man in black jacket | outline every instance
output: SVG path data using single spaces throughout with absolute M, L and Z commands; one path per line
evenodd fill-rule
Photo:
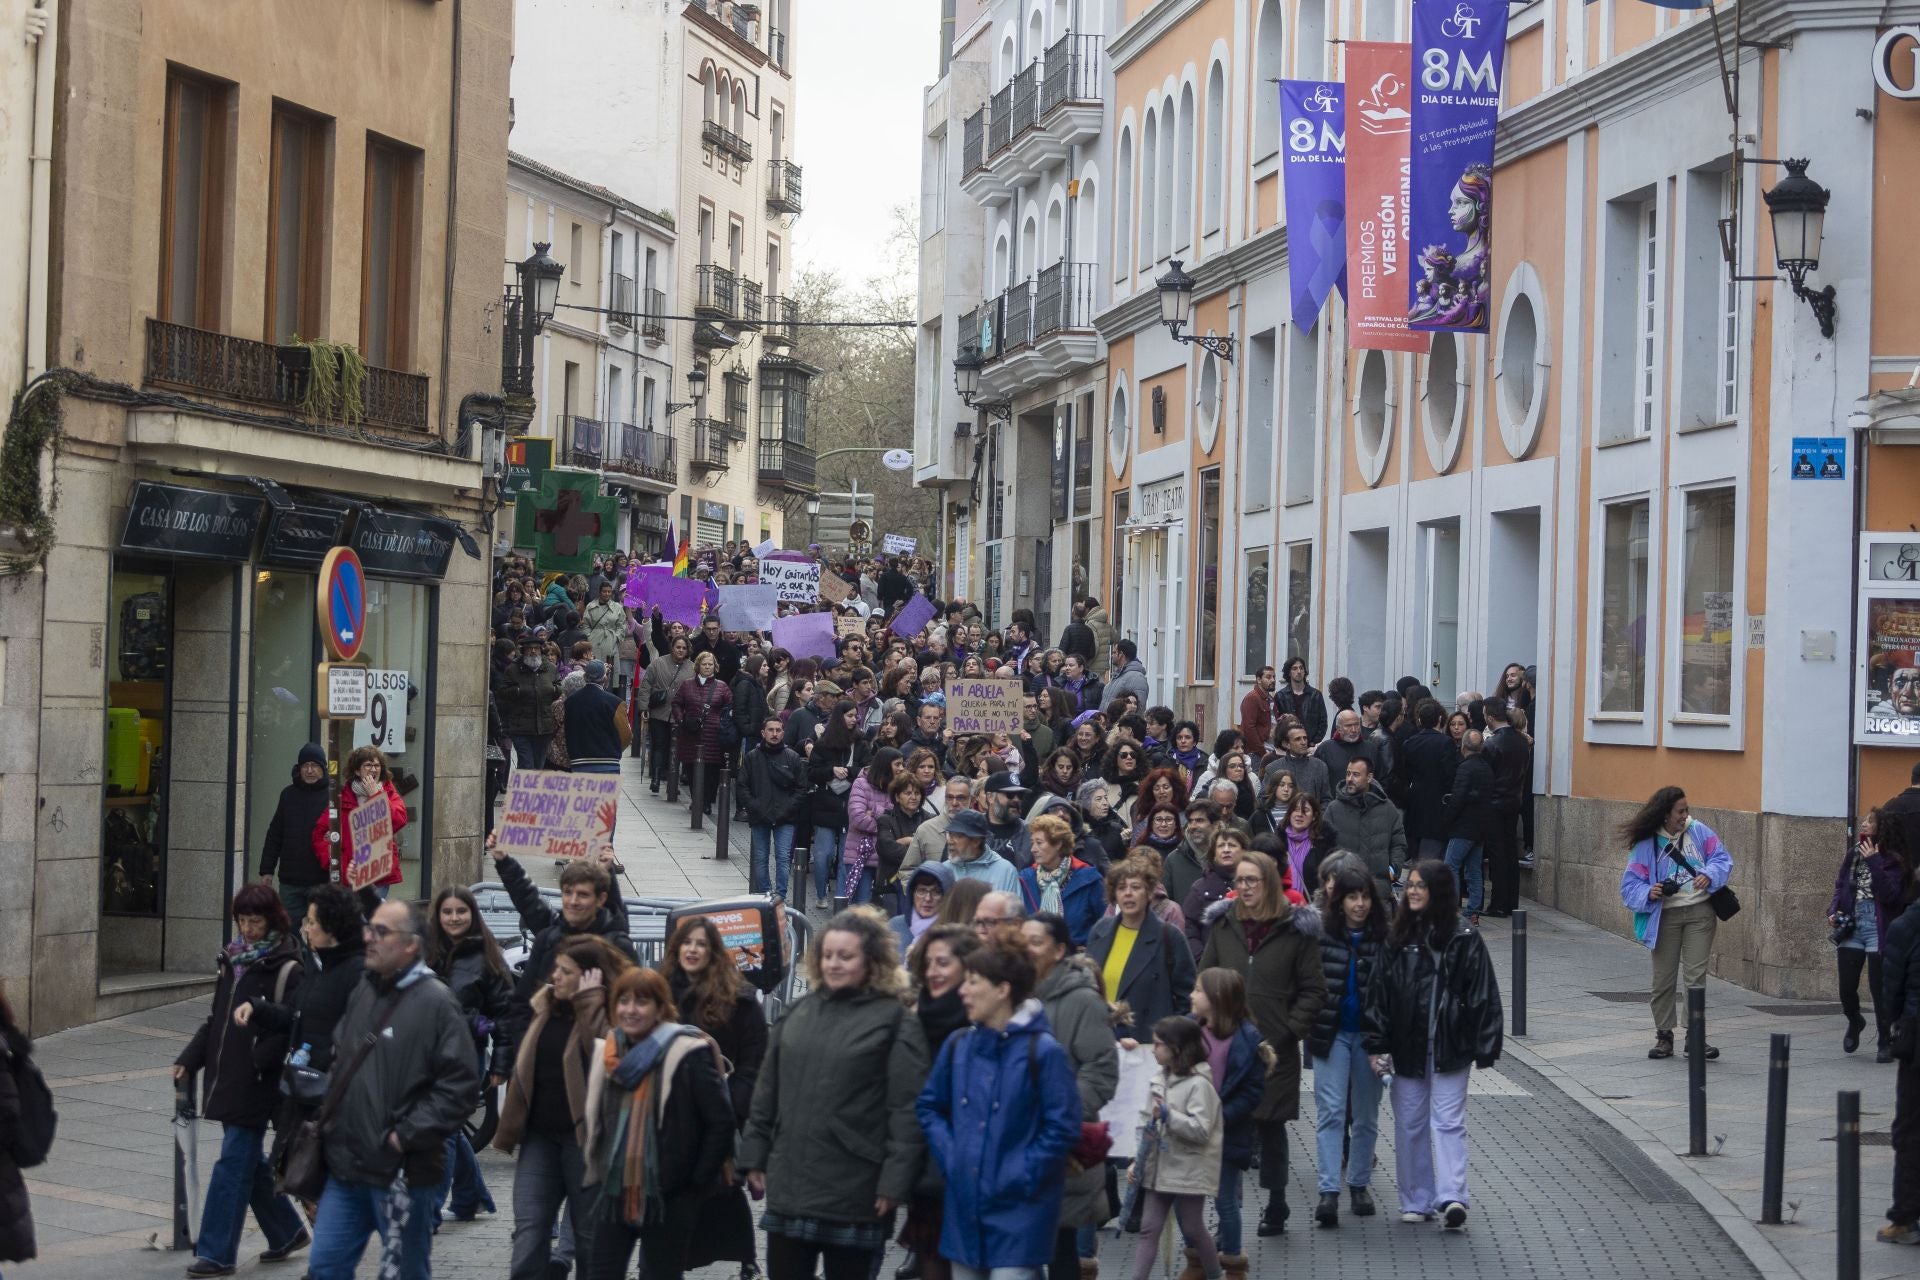
M 1523 800 L 1532 786 L 1532 748 L 1528 738 L 1509 724 L 1504 698 L 1489 698 L 1482 704 L 1489 729 L 1485 743 L 1485 754 L 1494 776 L 1488 799 L 1491 825 L 1486 844 L 1489 916 L 1507 918 L 1517 908 L 1519 856 L 1517 822 Z
M 438 1188 L 444 1168 L 447 1138 L 475 1108 L 478 1086 L 477 1063 L 467 1021 L 456 1000 L 423 962 L 425 920 L 413 905 L 394 900 L 380 905 L 367 929 L 366 982 L 354 993 L 336 1030 L 335 1086 L 341 1093 L 324 1141 L 328 1177 L 308 1262 L 311 1280 L 352 1280 L 369 1236 L 384 1222 L 399 1221 L 398 1275 L 408 1280 L 428 1277 Z
M 1444 858 L 1448 835 L 1441 815 L 1460 760 L 1460 751 L 1449 735 L 1440 730 L 1441 706 L 1429 698 L 1416 706 L 1413 719 L 1419 728 L 1404 741 L 1399 753 L 1406 789 L 1405 815 L 1408 841 L 1417 859 Z
M 1063 630 L 1059 638 L 1058 647 L 1067 655 L 1080 657 L 1083 668 L 1090 668 L 1097 649 L 1094 632 L 1087 622 L 1088 604 L 1085 600 L 1074 603 L 1072 610 L 1072 620 Z M 1082 709 L 1095 709 L 1087 706 Z
M 694 636 L 690 648 L 690 657 L 697 658 L 702 652 L 712 652 L 717 660 L 719 679 L 729 684 L 739 672 L 744 653 L 743 648 L 723 634 L 718 616 L 709 615 L 703 622 L 700 631 Z
M 1891 1138 L 1894 1153 L 1893 1200 L 1887 1213 L 1888 1224 L 1880 1229 L 1876 1238 L 1885 1243 L 1920 1244 L 1920 1061 L 1907 1055 L 1898 1060 Z M 1903 1036 L 1900 1029 L 1920 1017 L 1920 902 L 1915 902 L 1890 924 L 1883 940 L 1883 994 L 1896 1045 L 1904 1040 L 1911 1044 L 1911 1031 Z
M 1456 874 L 1462 910 L 1476 921 L 1483 903 L 1484 852 L 1490 825 L 1489 797 L 1494 783 L 1492 767 L 1484 755 L 1484 737 L 1479 731 L 1468 730 L 1461 742 L 1462 754 L 1441 810 L 1438 829 L 1446 838 L 1444 859 Z
M 751 830 L 750 892 L 763 893 L 769 889 L 769 854 L 772 858 L 773 890 L 782 900 L 787 896 L 798 813 L 809 806 L 806 762 L 784 743 L 784 724 L 776 717 L 763 717 L 757 743 L 747 749 L 740 771 L 741 794 Z
M 496 870 L 519 914 L 522 931 L 533 935 L 527 959 L 515 989 L 513 1020 L 516 1032 L 532 1023 L 531 999 L 549 978 L 554 956 L 568 937 L 583 934 L 596 934 L 637 962 L 623 900 L 612 890 L 612 877 L 605 866 L 579 858 L 562 869 L 559 879 L 561 904 L 559 912 L 550 907 L 517 861 L 496 845 L 491 848 Z
M 312 833 L 329 805 L 325 752 L 318 743 L 307 743 L 300 749 L 290 784 L 283 789 L 266 833 L 259 872 L 261 883 L 272 886 L 277 876 L 279 895 L 296 930 L 307 914 L 307 900 L 314 888 L 326 883 L 329 877 L 313 852 Z
M 877 581 L 877 586 L 882 610 L 890 615 L 912 598 L 915 593 L 915 587 L 911 578 L 900 570 L 900 561 L 898 557 L 888 557 Z

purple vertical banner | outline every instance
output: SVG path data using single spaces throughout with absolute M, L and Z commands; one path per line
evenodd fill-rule
M 1312 328 L 1330 290 L 1337 287 L 1343 299 L 1347 296 L 1346 178 L 1344 84 L 1338 82 L 1282 80 L 1280 84 L 1283 148 L 1283 175 L 1293 319 L 1302 330 Z
M 1408 322 L 1413 329 L 1487 333 L 1490 319 L 1493 159 L 1509 10 L 1508 0 L 1418 0 L 1413 6 L 1413 78 L 1409 244 L 1415 254 L 1415 270 L 1409 277 Z

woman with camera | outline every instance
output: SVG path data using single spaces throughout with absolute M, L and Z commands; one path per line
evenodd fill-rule
M 1891 1025 L 1883 995 L 1882 946 L 1888 927 L 1906 905 L 1911 882 L 1902 817 L 1874 808 L 1860 819 L 1857 841 L 1842 859 L 1827 915 L 1837 956 L 1840 997 L 1849 1025 L 1842 1046 L 1849 1055 L 1857 1050 L 1865 1021 L 1860 1012 L 1859 987 L 1862 968 L 1866 970 L 1877 1032 L 1877 1062 L 1883 1064 L 1893 1061 L 1890 1044 Z
M 1654 1059 L 1672 1058 L 1677 976 L 1688 986 L 1703 985 L 1718 917 L 1709 898 L 1726 888 L 1733 862 L 1714 830 L 1692 818 L 1686 795 L 1679 787 L 1661 787 L 1619 830 L 1630 851 L 1620 890 L 1624 905 L 1634 913 L 1634 933 L 1652 953 L 1651 1009 L 1656 1028 L 1656 1040 L 1647 1057 Z M 1719 1057 L 1718 1049 L 1708 1044 L 1703 1050 L 1708 1060 Z

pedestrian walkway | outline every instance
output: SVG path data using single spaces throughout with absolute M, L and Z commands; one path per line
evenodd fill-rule
M 1864 1104 L 1871 1129 L 1885 1129 L 1892 1075 L 1866 1057 L 1841 1058 L 1838 1019 L 1818 1021 L 1819 1043 L 1800 1046 L 1788 1163 L 1788 1199 L 1801 1201 L 1797 1225 L 1760 1231 L 1744 1221 L 1758 1210 L 1759 1124 L 1764 1108 L 1766 1034 L 1781 1026 L 1807 1033 L 1812 1021 L 1766 1010 L 1777 1003 L 1723 983 L 1712 986 L 1713 1038 L 1725 1055 L 1713 1069 L 1712 1132 L 1727 1137 L 1720 1156 L 1690 1164 L 1673 1153 L 1686 1145 L 1683 1062 L 1646 1062 L 1646 1005 L 1609 998 L 1614 992 L 1645 991 L 1646 957 L 1635 945 L 1551 913 L 1533 913 L 1531 1034 L 1493 1072 L 1477 1073 L 1469 1107 L 1473 1218 L 1463 1237 L 1397 1222 L 1390 1109 L 1385 1108 L 1374 1188 L 1381 1212 L 1320 1231 L 1309 1222 L 1315 1195 L 1310 1088 L 1293 1131 L 1288 1234 L 1260 1241 L 1253 1233 L 1262 1194 L 1246 1175 L 1247 1247 L 1254 1276 L 1279 1276 L 1300 1265 L 1345 1277 L 1618 1277 L 1657 1274 L 1704 1278 L 1832 1274 L 1831 1090 L 1844 1085 L 1872 1086 Z M 189 1258 L 163 1251 L 171 1236 L 172 1146 L 170 1064 L 206 1007 L 197 1002 L 153 1010 L 47 1037 L 37 1049 L 61 1105 L 60 1140 L 50 1161 L 30 1177 L 43 1260 L 8 1270 L 9 1280 L 178 1277 Z M 728 861 L 714 860 L 714 828 L 692 833 L 685 810 L 652 796 L 630 762 L 623 787 L 617 846 L 635 892 L 651 896 L 715 896 L 742 891 L 747 873 L 744 829 L 737 829 Z M 503 1215 L 445 1226 L 436 1244 L 434 1271 L 443 1280 L 499 1280 L 512 1223 Z M 1868 1277 L 1920 1272 L 1920 1252 L 1867 1244 Z M 1870 1148 L 1862 1175 L 1867 1211 L 1881 1208 L 1891 1165 L 1884 1150 Z M 1101 1270 L 1109 1280 L 1125 1276 L 1134 1239 L 1102 1236 Z M 481 1165 L 498 1202 L 507 1205 L 513 1162 L 485 1151 Z M 295 1278 L 297 1270 L 251 1262 L 264 1244 L 251 1229 L 242 1246 L 242 1273 Z M 202 1177 L 219 1146 L 217 1126 L 202 1123 Z M 1507 930 L 1492 924 L 1488 939 L 1505 978 Z M 737 1270 L 716 1266 L 700 1280 L 732 1280 Z

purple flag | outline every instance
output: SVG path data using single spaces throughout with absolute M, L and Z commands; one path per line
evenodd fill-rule
M 1340 82 L 1284 80 L 1280 82 L 1286 219 L 1294 322 L 1304 331 L 1314 324 L 1330 290 L 1337 287 L 1343 299 L 1347 296 L 1345 125 L 1344 85 Z
M 772 638 L 775 646 L 789 651 L 795 658 L 812 657 L 831 659 L 837 655 L 834 616 L 829 613 L 808 613 L 776 618 L 772 625 Z
M 1413 68 L 1410 208 L 1408 246 L 1417 256 L 1409 277 L 1408 322 L 1413 329 L 1487 333 L 1491 309 L 1491 228 L 1494 145 L 1508 20 L 1508 0 L 1425 0 L 1413 6 Z
M 690 628 L 700 627 L 702 620 L 701 608 L 706 598 L 707 584 L 696 579 L 667 577 L 654 587 L 650 602 L 659 609 L 664 620 L 668 622 L 678 622 Z
M 915 636 L 938 612 L 933 603 L 917 591 L 912 598 L 902 606 L 888 626 L 895 636 L 903 639 Z

